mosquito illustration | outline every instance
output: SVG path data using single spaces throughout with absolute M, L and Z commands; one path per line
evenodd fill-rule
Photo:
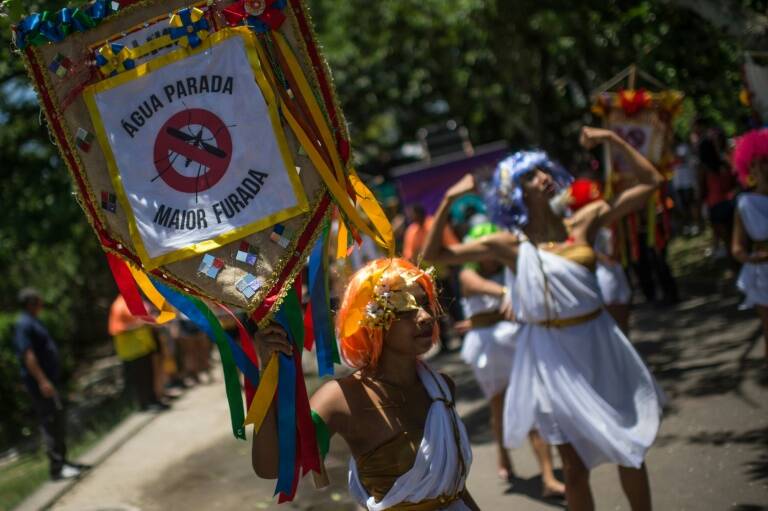
M 188 113 L 187 121 L 181 130 L 170 126 L 164 129 L 167 134 L 192 146 L 201 149 L 218 158 L 227 158 L 227 153 L 218 147 L 209 143 L 211 141 L 215 141 L 218 134 L 222 129 L 236 127 L 236 124 L 220 126 L 216 131 L 209 136 L 204 136 L 205 132 L 203 127 L 199 126 L 196 133 L 191 129 L 194 124 L 192 117 L 192 112 L 182 100 L 182 102 Z M 190 156 L 184 156 L 177 152 L 171 151 L 170 150 L 168 164 L 154 176 L 150 181 L 153 182 L 162 176 L 168 170 L 174 168 L 173 165 L 179 156 L 184 157 L 184 168 L 189 168 L 190 164 L 195 163 L 198 165 L 195 180 L 195 202 L 198 202 L 198 193 L 202 183 L 200 179 L 204 179 L 205 184 L 209 189 L 210 185 L 208 174 L 209 167 L 199 162 L 195 161 Z M 165 159 L 165 156 L 153 162 L 156 164 Z

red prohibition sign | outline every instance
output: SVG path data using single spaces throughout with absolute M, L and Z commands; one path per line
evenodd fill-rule
M 186 193 L 197 193 L 213 187 L 225 174 L 231 160 L 232 152 L 232 139 L 226 125 L 213 113 L 205 109 L 193 108 L 181 111 L 173 115 L 164 123 L 157 136 L 154 147 L 154 160 L 158 176 L 169 186 L 175 190 Z M 182 167 L 191 167 L 190 175 L 184 175 L 176 169 Z

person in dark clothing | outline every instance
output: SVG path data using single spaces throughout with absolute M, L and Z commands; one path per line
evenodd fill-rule
M 14 327 L 13 344 L 20 364 L 22 380 L 32 400 L 33 406 L 39 419 L 49 461 L 50 477 L 55 480 L 78 477 L 87 466 L 67 461 L 66 434 L 66 420 L 60 391 L 61 377 L 58 348 L 45 326 L 37 318 L 43 306 L 43 301 L 39 292 L 31 287 L 20 290 L 18 299 L 21 310 Z

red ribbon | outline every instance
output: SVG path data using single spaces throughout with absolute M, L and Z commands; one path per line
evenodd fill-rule
M 255 366 L 258 367 L 258 357 L 255 350 L 253 341 L 247 330 L 234 313 L 229 308 L 222 304 L 218 303 L 216 304 L 234 319 L 238 330 L 240 343 L 246 355 Z M 256 390 L 249 378 L 244 378 L 246 401 L 246 408 L 250 408 L 251 403 Z
M 138 317 L 145 321 L 154 323 L 155 320 L 147 311 L 137 285 L 127 265 L 121 258 L 107 251 L 106 256 L 115 281 L 121 294 L 125 300 L 129 310 L 133 316 Z
M 305 310 L 304 321 L 304 329 L 305 333 L 304 344 L 304 348 L 309 351 L 311 351 L 313 347 L 314 343 L 314 336 L 312 316 L 312 305 L 311 300 L 307 305 Z

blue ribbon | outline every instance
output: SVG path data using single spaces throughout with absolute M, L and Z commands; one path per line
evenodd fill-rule
M 106 0 L 97 0 L 87 8 L 87 12 L 94 21 L 99 21 L 103 19 L 108 13 L 109 8 L 108 8 Z
M 278 479 L 275 492 L 290 495 L 293 489 L 293 482 L 295 473 L 296 453 L 296 437 L 297 433 L 296 416 L 296 372 L 294 362 L 290 357 L 280 353 L 279 360 L 278 391 L 278 436 L 279 450 Z M 294 306 L 289 299 L 292 295 L 296 299 L 295 291 L 291 288 L 274 317 L 276 322 L 281 325 L 286 332 L 292 345 L 296 346 L 297 340 L 293 330 L 289 316 L 286 311 L 289 307 Z M 296 350 L 293 356 L 301 356 L 300 351 Z
M 177 309 L 185 315 L 202 330 L 206 333 L 212 343 L 216 338 L 213 328 L 208 320 L 205 316 L 188 297 L 163 284 L 157 279 L 150 277 L 152 282 L 163 297 Z M 239 345 L 233 341 L 229 335 L 225 334 L 227 342 L 232 352 L 235 363 L 238 368 L 249 380 L 256 388 L 259 383 L 259 370 L 251 361 Z
M 26 17 L 17 24 L 16 29 L 16 44 L 19 49 L 24 49 L 27 44 L 27 37 L 32 33 L 37 32 L 41 22 L 41 14 L 36 13 Z
M 71 32 L 72 26 L 72 19 L 73 9 L 69 8 L 62 8 L 57 15 L 57 21 L 60 30 L 63 35 L 67 35 Z
M 254 16 L 248 16 L 246 20 L 246 24 L 249 28 L 258 33 L 265 33 L 269 31 L 269 26 L 265 23 L 261 21 L 258 17 Z
M 318 373 L 320 377 L 334 374 L 333 358 L 331 346 L 335 341 L 333 325 L 330 317 L 329 300 L 327 285 L 327 230 L 325 229 L 317 241 L 310 256 L 308 268 L 308 275 L 310 294 L 313 329 L 315 337 L 315 345 L 318 367 Z
M 183 26 L 170 28 L 170 37 L 174 40 L 178 39 L 182 37 L 186 37 L 190 47 L 194 48 L 200 45 L 202 41 L 197 32 L 201 30 L 210 30 L 209 25 L 206 19 L 202 17 L 196 22 L 192 21 L 190 8 L 186 8 L 177 12 L 177 14 L 180 18 Z M 193 27 L 193 32 L 189 32 L 189 27 Z
M 281 353 L 279 357 L 279 363 L 277 407 L 279 457 L 278 464 L 278 478 L 274 494 L 282 493 L 289 496 L 292 491 L 295 471 L 296 455 L 296 437 L 297 433 L 296 418 L 296 372 L 294 362 L 291 358 Z M 287 324 L 282 326 L 286 328 Z

